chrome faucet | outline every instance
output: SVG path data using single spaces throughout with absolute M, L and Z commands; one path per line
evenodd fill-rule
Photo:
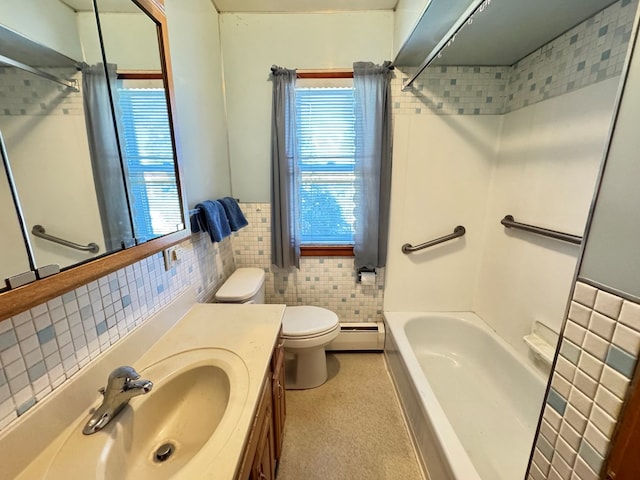
M 108 378 L 108 382 L 106 387 L 99 390 L 104 396 L 102 404 L 95 410 L 83 430 L 84 435 L 90 435 L 104 428 L 128 403 L 132 397 L 148 393 L 153 388 L 153 384 L 150 380 L 139 379 L 140 375 L 130 366 L 122 366 L 112 371 Z

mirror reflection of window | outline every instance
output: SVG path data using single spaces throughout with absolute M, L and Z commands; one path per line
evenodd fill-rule
M 114 107 L 122 160 L 135 241 L 141 243 L 184 228 L 170 120 L 156 22 L 129 0 L 117 0 L 111 1 L 97 0 L 97 6 L 101 28 L 105 62 L 117 68 L 118 78 L 111 91 Z
M 130 196 L 131 208 L 136 239 L 140 242 L 175 231 L 177 227 L 182 221 L 181 207 L 179 201 L 173 154 L 173 148 L 165 93 L 161 73 L 156 74 L 126 75 L 118 83 L 116 92 L 119 127 Z

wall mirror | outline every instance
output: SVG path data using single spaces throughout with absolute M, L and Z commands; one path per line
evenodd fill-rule
M 21 3 L 20 8 L 0 5 L 0 130 L 3 140 L 2 154 L 7 175 L 0 171 L 0 216 L 5 226 L 1 235 L 3 255 L 0 265 L 0 278 L 7 279 L 27 271 L 25 283 L 38 278 L 35 284 L 20 286 L 21 278 L 4 288 L 0 299 L 29 299 L 2 303 L 12 311 L 0 309 L 0 320 L 30 306 L 71 289 L 187 237 L 171 105 L 171 84 L 163 3 L 159 0 L 54 0 L 43 6 L 36 0 Z

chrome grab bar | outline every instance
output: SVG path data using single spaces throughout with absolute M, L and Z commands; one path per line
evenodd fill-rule
M 535 226 L 518 222 L 515 221 L 513 215 L 507 215 L 499 222 L 507 228 L 514 228 L 526 231 L 548 237 L 579 245 L 582 243 L 582 237 L 558 231 Z
M 414 246 L 407 243 L 402 246 L 402 252 L 407 254 L 427 248 L 465 235 L 466 231 L 464 226 L 459 225 L 455 227 L 453 233 L 448 235 L 443 236 L 433 240 Z
M 93 253 L 98 253 L 100 247 L 95 243 L 90 243 L 87 245 L 82 245 L 69 241 L 47 234 L 44 227 L 40 225 L 34 225 L 31 232 L 35 236 L 71 248 L 82 251 L 87 251 Z

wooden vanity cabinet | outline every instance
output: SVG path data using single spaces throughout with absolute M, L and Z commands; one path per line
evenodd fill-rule
M 281 456 L 284 436 L 284 427 L 286 416 L 285 374 L 283 340 L 280 338 L 272 356 L 272 386 L 273 408 L 273 424 L 276 462 L 278 462 Z
M 282 447 L 284 422 L 286 414 L 286 407 L 284 381 L 284 351 L 281 338 L 279 339 L 272 356 L 269 371 L 266 373 L 252 426 L 239 470 L 236 480 L 275 480 L 277 464 L 280 458 Z

